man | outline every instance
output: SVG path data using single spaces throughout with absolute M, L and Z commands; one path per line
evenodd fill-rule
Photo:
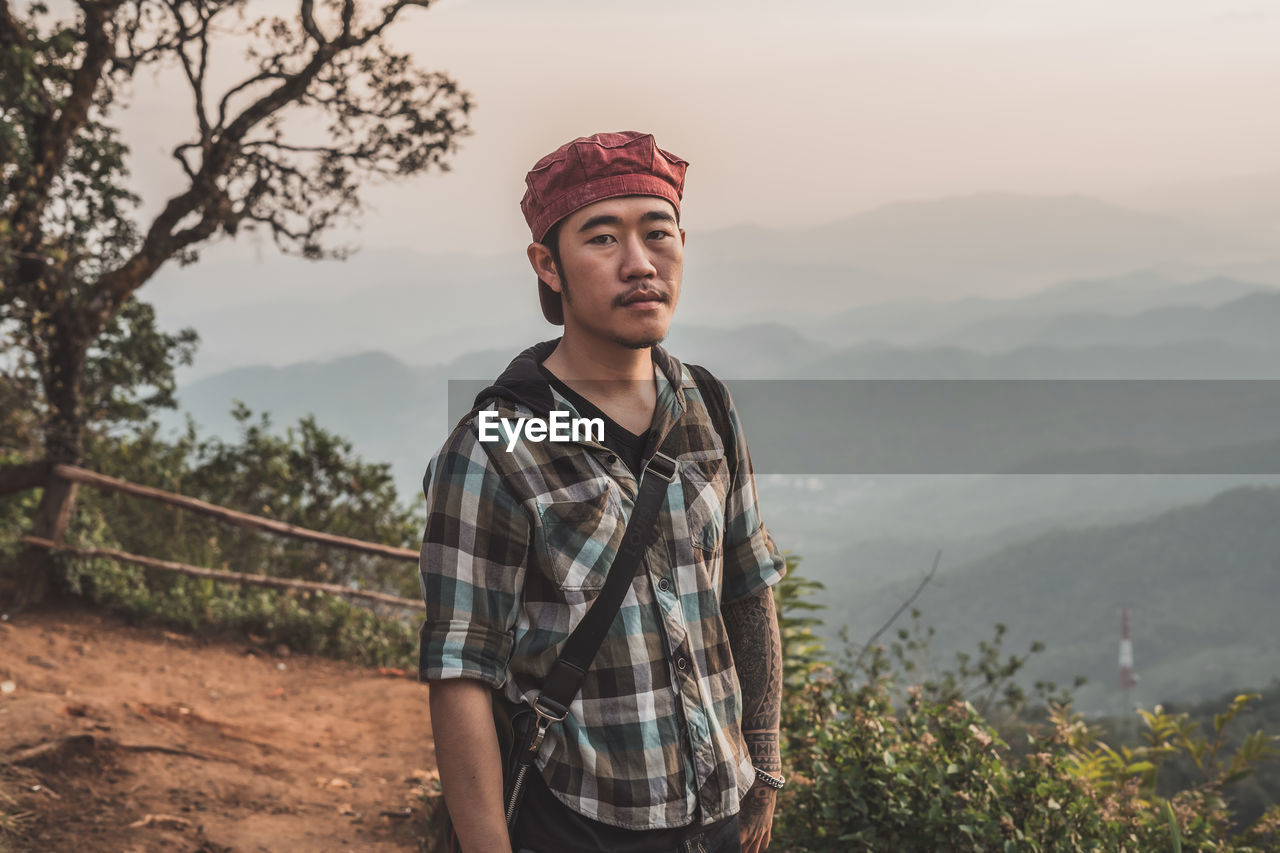
M 770 587 L 786 568 L 760 520 L 747 448 L 724 386 L 714 382 L 731 427 L 723 437 L 690 371 L 661 348 L 680 293 L 685 232 L 678 226 L 686 162 L 659 148 L 651 135 L 630 132 L 579 138 L 540 160 L 529 174 L 522 207 L 534 241 L 528 248 L 545 318 L 564 327 L 563 337 L 526 349 L 477 400 L 477 411 L 460 423 L 430 463 L 424 483 L 428 515 L 420 569 L 427 614 L 422 630 L 420 676 L 431 683 L 430 706 L 439 772 L 457 840 L 467 852 L 511 850 L 504 818 L 502 762 L 490 706 L 495 688 L 508 703 L 533 703 L 566 638 L 598 595 L 627 524 L 647 462 L 660 449 L 678 462 L 658 516 L 658 531 L 566 718 L 546 732 L 514 829 L 515 849 L 552 853 L 763 850 L 768 844 L 776 788 L 782 784 L 778 739 L 781 692 L 781 645 Z M 603 423 L 603 436 L 583 432 L 565 441 L 487 437 L 479 409 L 490 419 L 547 419 L 554 410 Z

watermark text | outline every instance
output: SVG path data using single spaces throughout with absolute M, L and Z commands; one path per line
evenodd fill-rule
M 550 418 L 529 417 L 511 418 L 500 417 L 496 411 L 482 411 L 478 413 L 479 440 L 483 443 L 499 443 L 506 439 L 506 450 L 511 453 L 521 437 L 530 442 L 550 441 L 555 442 L 604 441 L 604 423 L 602 418 L 573 418 L 565 410 L 557 410 L 550 413 Z

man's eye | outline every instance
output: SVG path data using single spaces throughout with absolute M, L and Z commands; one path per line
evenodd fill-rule
M 587 243 L 594 243 L 600 245 L 606 244 L 613 240 L 612 235 L 606 234 L 601 234 L 589 239 Z
M 656 231 L 650 232 L 649 237 L 651 239 L 664 239 L 670 237 L 671 233 L 661 230 Z

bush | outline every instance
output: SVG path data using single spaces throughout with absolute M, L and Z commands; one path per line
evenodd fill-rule
M 154 422 L 120 435 L 93 434 L 87 442 L 87 466 L 102 473 L 293 524 L 361 539 L 411 547 L 421 532 L 420 512 L 399 505 L 388 465 L 363 463 L 347 441 L 324 430 L 310 417 L 279 435 L 270 430 L 270 421 L 238 405 L 234 413 L 242 428 L 239 442 L 198 438 L 192 425 L 174 441 L 162 440 Z M 147 620 L 203 634 L 258 635 L 264 642 L 370 665 L 416 667 L 417 629 L 392 609 L 356 604 L 327 594 L 271 590 L 144 569 L 105 558 L 82 559 L 54 553 L 61 588 L 136 621 Z M 322 581 L 418 598 L 416 570 L 402 561 L 258 533 L 143 499 L 82 487 L 65 537 L 70 548 L 105 548 L 216 569 Z M 18 541 L 39 501 L 39 489 L 0 498 L 0 566 L 12 566 L 21 546 Z M 23 460 L 16 451 L 0 451 L 0 465 Z
M 203 635 L 254 636 L 269 645 L 283 643 L 293 651 L 323 655 L 365 665 L 416 668 L 417 631 L 405 621 L 390 615 L 380 615 L 367 608 L 327 594 L 244 587 L 219 581 L 155 572 L 149 578 L 147 570 L 106 559 L 72 559 L 62 562 L 70 591 L 134 621 L 162 624 Z
M 907 652 L 927 646 L 917 633 L 905 631 L 891 650 L 872 648 L 829 668 L 824 676 L 788 684 L 784 714 L 784 762 L 790 782 L 779 796 L 773 835 L 776 848 L 791 851 L 1033 851 L 1082 850 L 1115 851 L 1213 850 L 1239 853 L 1275 849 L 1280 812 L 1273 810 L 1254 826 L 1234 837 L 1222 790 L 1273 755 L 1273 739 L 1257 732 L 1233 755 L 1216 761 L 1222 731 L 1251 697 L 1239 697 L 1219 720 L 1216 740 L 1198 738 L 1183 717 L 1154 712 L 1142 715 L 1148 731 L 1148 747 L 1118 752 L 1097 741 L 1097 735 L 1064 705 L 1053 705 L 1042 723 L 1029 722 L 1026 713 L 1005 720 L 1022 741 L 1014 751 L 991 722 L 960 694 L 977 672 L 983 697 L 1000 697 L 993 710 L 1012 713 L 1024 704 L 1022 692 L 1002 690 L 1026 658 L 1000 659 L 999 639 L 983 647 L 977 665 L 961 655 L 960 672 L 949 671 L 920 684 L 905 684 L 912 667 Z M 1181 752 L 1195 756 L 1207 772 L 1201 783 L 1165 799 L 1154 795 L 1158 765 Z M 783 594 L 778 603 L 784 614 L 791 605 Z

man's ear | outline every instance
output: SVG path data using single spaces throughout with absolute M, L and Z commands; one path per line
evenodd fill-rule
M 684 246 L 686 241 L 686 231 L 682 228 L 678 228 L 681 240 L 682 246 Z
M 551 256 L 551 252 L 544 244 L 534 242 L 527 247 L 527 255 L 532 268 L 539 279 L 554 291 L 558 293 L 563 292 L 559 272 Z

